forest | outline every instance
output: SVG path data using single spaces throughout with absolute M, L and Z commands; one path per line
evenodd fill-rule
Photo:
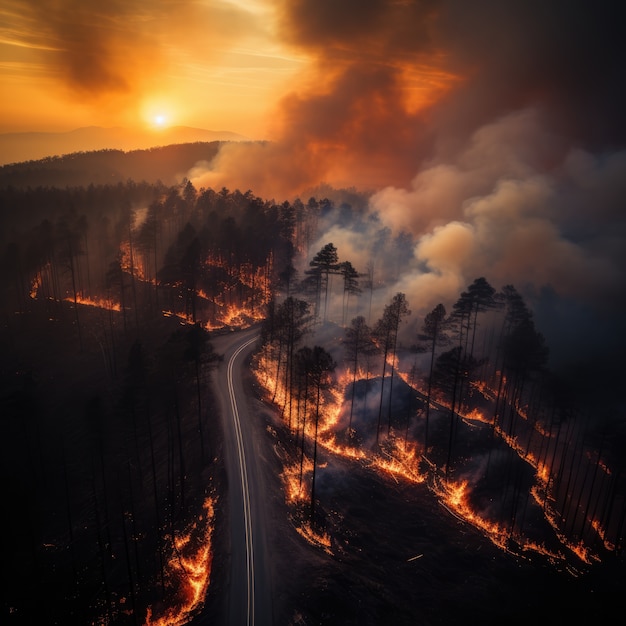
M 320 196 L 278 203 L 239 190 L 195 188 L 188 179 L 173 185 L 127 179 L 107 184 L 4 186 L 0 189 L 2 323 L 1 334 L 2 479 L 9 524 L 4 536 L 7 573 L 3 611 L 16 623 L 31 623 L 33 587 L 53 623 L 157 624 L 172 608 L 195 610 L 182 562 L 206 559 L 216 495 L 224 481 L 217 455 L 220 435 L 209 387 L 210 372 L 220 360 L 211 343 L 216 334 L 259 324 L 261 338 L 253 360 L 254 376 L 285 426 L 282 484 L 293 524 L 310 543 L 333 552 L 333 527 L 319 486 L 327 479 L 319 454 L 334 454 L 411 484 L 426 484 L 450 513 L 474 526 L 502 550 L 547 563 L 577 577 L 596 564 L 621 560 L 626 526 L 625 434 L 619 416 L 579 399 L 571 385 L 548 369 L 549 346 L 521 292 L 513 285 L 493 285 L 479 275 L 450 303 L 441 302 L 423 315 L 380 273 L 380 261 L 358 268 L 330 241 L 320 240 L 320 222 L 334 219 L 348 225 L 361 219 L 362 207 Z M 400 234 L 386 243 L 399 251 L 406 236 Z M 211 567 L 198 586 L 206 594 Z
M 290 227 L 297 207 L 267 203 L 249 193 L 194 189 L 189 182 L 172 187 L 128 181 L 114 185 L 63 188 L 5 188 L 0 192 L 2 211 L 2 477 L 9 524 L 4 540 L 6 583 L 2 610 L 17 623 L 32 623 L 44 605 L 51 623 L 143 623 L 148 610 L 167 597 L 172 604 L 188 601 L 189 582 L 181 588 L 176 572 L 184 542 L 191 560 L 202 557 L 212 519 L 213 486 L 219 472 L 214 463 L 219 433 L 208 383 L 209 369 L 220 357 L 211 349 L 210 330 L 248 325 L 262 319 L 278 280 L 279 267 L 288 266 L 293 250 Z M 31 603 L 34 587 L 40 602 Z M 187 537 L 192 524 L 195 537 Z

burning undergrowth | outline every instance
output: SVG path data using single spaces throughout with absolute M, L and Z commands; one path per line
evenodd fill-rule
M 144 626 L 176 626 L 186 624 L 203 606 L 210 580 L 213 556 L 212 541 L 216 501 L 216 497 L 208 496 L 203 505 L 203 511 L 184 532 L 174 534 L 169 543 L 169 557 L 165 566 L 166 582 L 165 595 L 168 599 L 166 606 L 149 607 Z
M 348 367 L 338 367 L 324 383 L 318 378 L 318 388 L 304 389 L 305 381 L 293 386 L 297 391 L 289 393 L 280 369 L 272 358 L 271 348 L 266 345 L 257 355 L 255 365 L 257 379 L 266 391 L 267 397 L 279 408 L 292 444 L 281 449 L 283 487 L 294 527 L 311 543 L 333 553 L 335 515 L 325 497 L 328 485 L 344 480 L 354 463 L 411 490 L 411 485 L 424 483 L 446 511 L 458 519 L 473 526 L 501 550 L 532 562 L 540 558 L 557 569 L 578 576 L 590 565 L 600 560 L 596 553 L 564 531 L 554 507 L 555 493 L 540 461 L 551 441 L 551 434 L 541 435 L 540 426 L 522 418 L 513 430 L 504 418 L 496 423 L 490 414 L 493 410 L 493 390 L 486 386 L 476 385 L 468 396 L 472 400 L 452 410 L 445 398 L 433 396 L 431 400 L 427 449 L 422 444 L 425 435 L 426 391 L 410 372 L 401 370 L 399 362 L 412 360 L 406 354 L 396 360 L 394 374 L 383 378 L 364 371 L 354 372 Z

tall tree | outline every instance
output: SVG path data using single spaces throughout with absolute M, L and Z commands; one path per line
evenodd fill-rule
M 398 292 L 392 299 L 390 304 L 386 305 L 381 318 L 377 323 L 372 333 L 383 356 L 383 366 L 381 378 L 381 386 L 376 438 L 376 443 L 378 444 L 383 408 L 383 400 L 386 372 L 389 358 L 391 371 L 390 378 L 390 386 L 388 404 L 388 435 L 390 431 L 391 419 L 391 407 L 397 342 L 399 327 L 402 320 L 411 313 L 404 293 Z
M 68 219 L 62 218 L 57 227 L 59 239 L 59 259 L 61 264 L 64 269 L 70 276 L 70 282 L 73 296 L 75 319 L 81 352 L 83 347 L 81 324 L 78 308 L 78 295 L 80 287 L 78 280 L 78 269 L 77 260 L 79 255 L 84 254 L 80 244 L 80 234 L 76 227 Z
M 124 280 L 124 272 L 121 260 L 121 256 L 118 254 L 117 258 L 111 262 L 106 273 L 105 282 L 108 291 L 114 290 L 112 291 L 118 297 L 120 304 L 120 310 L 122 314 L 124 332 L 126 335 L 127 330 L 126 303 L 126 290 Z
M 313 350 L 308 346 L 304 346 L 296 352 L 295 359 L 295 368 L 298 379 L 298 418 L 301 414 L 301 427 L 302 431 L 300 441 L 300 469 L 299 476 L 300 488 L 302 484 L 305 449 L 305 444 L 308 404 L 310 397 L 310 371 L 313 360 Z M 299 430 L 297 430 L 296 442 L 298 439 Z
M 339 264 L 339 271 L 343 278 L 343 292 L 342 315 L 342 325 L 345 325 L 347 314 L 349 307 L 349 302 L 350 296 L 360 294 L 361 290 L 359 286 L 359 274 L 350 261 L 345 261 Z
M 372 333 L 363 316 L 357 316 L 352 321 L 351 325 L 346 329 L 344 343 L 346 360 L 351 366 L 353 371 L 348 432 L 351 433 L 356 385 L 360 359 L 364 356 L 371 353 L 374 347 L 372 339 Z
M 498 304 L 495 294 L 495 290 L 483 276 L 474 280 L 459 298 L 453 306 L 453 310 L 449 320 L 451 327 L 456 326 L 459 344 L 462 350 L 457 353 L 460 359 L 474 359 L 476 332 L 478 325 L 478 315 L 490 309 L 496 308 Z M 462 403 L 464 396 L 464 385 L 466 381 L 462 379 L 457 381 L 458 387 L 458 396 Z M 460 362 L 457 371 L 461 371 Z
M 137 237 L 137 243 L 144 257 L 144 264 L 146 276 L 146 286 L 148 290 L 148 296 L 150 299 L 150 282 L 154 281 L 155 309 L 158 309 L 158 281 L 157 277 L 158 271 L 158 242 L 161 225 L 159 218 L 161 206 L 160 202 L 155 201 L 149 206 L 146 218 L 139 229 Z M 152 265 L 153 271 L 149 271 Z
M 462 292 L 460 297 L 453 306 L 452 318 L 457 320 L 459 325 L 459 345 L 463 345 L 464 349 L 472 356 L 474 356 L 474 347 L 479 313 L 484 312 L 497 306 L 497 302 L 495 296 L 495 290 L 487 281 L 483 276 L 474 280 L 469 286 L 466 291 Z
M 503 369 L 506 373 L 505 396 L 505 405 L 509 407 L 509 435 L 513 438 L 515 429 L 517 417 L 522 407 L 525 389 L 532 374 L 541 371 L 546 365 L 548 358 L 548 350 L 543 335 L 536 330 L 532 318 L 528 317 L 516 325 L 503 339 Z
M 322 294 L 324 295 L 323 313 L 322 317 L 324 322 L 326 321 L 329 287 L 329 276 L 339 271 L 338 255 L 337 250 L 333 243 L 328 243 L 321 249 L 309 263 L 311 269 L 306 272 L 313 283 L 315 291 L 315 314 L 318 318 L 320 313 Z
M 427 382 L 427 395 L 424 438 L 424 454 L 426 454 L 428 449 L 428 436 L 433 377 L 433 370 L 435 359 L 435 350 L 438 345 L 444 345 L 449 341 L 445 334 L 446 324 L 446 310 L 443 304 L 439 303 L 435 308 L 426 315 L 424 321 L 420 338 L 430 343 L 430 365 L 429 374 Z
M 283 410 L 287 409 L 286 403 L 291 402 L 290 397 L 293 391 L 294 379 L 294 354 L 299 342 L 308 330 L 310 319 L 309 306 L 306 301 L 290 296 L 277 306 L 272 303 L 262 330 L 263 343 L 273 352 L 276 368 L 273 397 L 273 401 L 276 400 L 280 384 L 282 381 L 285 395 L 285 403 Z M 289 407 L 289 420 L 291 417 L 291 407 Z
M 313 461 L 313 467 L 311 493 L 311 524 L 315 525 L 315 498 L 316 472 L 318 441 L 318 428 L 320 415 L 321 397 L 322 391 L 330 388 L 332 384 L 332 374 L 336 368 L 336 364 L 329 353 L 323 348 L 319 346 L 315 346 L 312 350 L 310 363 L 308 372 L 315 395 L 315 415 Z
M 184 292 L 186 306 L 185 311 L 186 315 L 195 323 L 197 320 L 197 315 L 198 285 L 202 270 L 202 258 L 203 256 L 202 245 L 198 237 L 194 237 L 184 253 L 180 263 L 180 269 Z
M 184 355 L 185 359 L 193 364 L 196 382 L 197 401 L 198 411 L 198 429 L 200 438 L 201 450 L 204 459 L 204 437 L 202 424 L 203 420 L 202 401 L 203 389 L 202 391 L 203 373 L 207 364 L 215 362 L 218 358 L 214 351 L 209 339 L 209 333 L 197 322 L 190 326 L 186 334 L 187 346 Z
M 478 364 L 476 360 L 465 352 L 462 346 L 457 346 L 443 353 L 436 359 L 432 377 L 432 385 L 441 391 L 446 396 L 450 403 L 448 440 L 445 467 L 445 475 L 448 480 L 451 467 L 453 450 L 456 433 L 457 417 L 457 406 L 460 402 L 459 398 L 459 388 L 464 380 L 469 380 Z
M 295 350 L 297 346 L 307 332 L 310 319 L 309 312 L 309 305 L 305 301 L 289 297 L 282 304 L 279 308 L 279 315 L 280 325 L 285 346 L 285 353 L 286 359 L 284 371 L 285 375 L 285 389 L 289 403 L 288 412 L 289 418 L 289 426 L 291 426 L 292 408 L 292 400 L 294 396 L 294 358 Z

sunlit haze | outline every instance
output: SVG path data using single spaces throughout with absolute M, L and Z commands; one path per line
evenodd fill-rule
M 276 16 L 270 2 L 129 2 L 125 3 L 69 2 L 5 0 L 0 4 L 0 83 L 4 94 L 13 94 L 0 103 L 0 131 L 61 131 L 89 125 L 138 127 L 156 125 L 176 124 L 221 130 L 233 130 L 254 137 L 264 137 L 267 131 L 267 114 L 305 63 L 303 57 L 284 45 L 276 32 Z M 167 113 L 149 113 L 162 100 L 167 101 Z
M 199 187 L 250 189 L 264 198 L 292 198 L 322 183 L 373 193 L 371 210 L 385 227 L 415 236 L 414 266 L 401 281 L 406 293 L 421 293 L 426 307 L 488 269 L 494 282 L 528 283 L 537 291 L 545 287 L 607 305 L 623 291 L 623 247 L 616 244 L 624 230 L 622 214 L 626 160 L 625 88 L 622 78 L 623 39 L 610 12 L 596 10 L 593 3 L 480 1 L 469 6 L 455 1 L 413 2 L 256 1 L 148 2 L 1 1 L 0 80 L 5 97 L 0 102 L 0 131 L 68 131 L 82 126 L 123 127 L 154 134 L 156 143 L 167 129 L 183 126 L 236 133 L 269 143 L 236 142 L 223 147 L 208 169 L 202 162 L 185 174 Z M 335 228 L 332 235 L 345 246 L 351 235 Z

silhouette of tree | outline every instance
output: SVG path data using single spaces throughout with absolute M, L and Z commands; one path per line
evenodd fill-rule
M 320 250 L 310 262 L 311 269 L 306 272 L 312 283 L 315 296 L 315 316 L 319 318 L 321 306 L 322 292 L 324 295 L 323 315 L 322 316 L 324 323 L 326 320 L 329 286 L 329 276 L 339 271 L 337 250 L 333 243 L 328 243 Z
M 361 293 L 361 290 L 359 286 L 359 274 L 349 261 L 346 261 L 339 264 L 339 271 L 343 278 L 343 290 L 342 323 L 345 326 L 347 313 L 349 306 L 349 299 L 351 295 L 357 295 Z
M 282 408 L 288 412 L 289 427 L 291 427 L 292 408 L 291 403 L 295 392 L 294 377 L 294 355 L 297 346 L 308 330 L 308 325 L 310 321 L 309 306 L 306 302 L 289 296 L 277 309 L 278 333 L 279 343 L 277 379 L 280 367 L 280 362 L 284 356 L 284 387 L 289 405 Z
M 458 399 L 459 389 L 464 381 L 470 380 L 479 362 L 465 352 L 462 346 L 457 346 L 452 349 L 443 353 L 436 359 L 431 382 L 432 386 L 441 391 L 450 403 L 447 454 L 445 464 L 445 475 L 448 480 L 451 468 L 453 451 L 455 439 L 458 414 L 457 407 L 462 402 Z
M 71 287 L 73 296 L 75 320 L 78 335 L 80 350 L 83 351 L 83 342 L 81 324 L 78 307 L 78 296 L 79 290 L 77 258 L 83 253 L 80 243 L 80 234 L 76 228 L 66 219 L 62 219 L 57 225 L 57 229 L 59 244 L 58 257 L 62 267 L 69 274 Z
M 388 435 L 391 427 L 391 409 L 396 350 L 399 327 L 402 320 L 410 314 L 405 294 L 398 292 L 392 299 L 391 303 L 385 306 L 382 317 L 378 321 L 373 330 L 372 334 L 383 357 L 383 366 L 381 378 L 381 386 L 376 438 L 376 443 L 378 444 L 383 407 L 383 398 L 387 365 L 390 357 L 390 384 L 388 406 Z
M 202 458 L 204 458 L 204 442 L 202 401 L 203 391 L 203 374 L 206 366 L 216 361 L 217 357 L 209 340 L 209 333 L 196 321 L 187 331 L 185 336 L 187 344 L 184 354 L 185 360 L 193 363 L 196 383 L 198 418 L 198 429 Z
M 315 497 L 316 475 L 318 440 L 318 428 L 320 415 L 321 395 L 323 390 L 329 389 L 332 385 L 332 374 L 336 368 L 336 364 L 329 353 L 323 348 L 317 345 L 313 347 L 307 369 L 307 373 L 311 382 L 315 396 L 315 420 L 314 433 L 313 466 L 311 493 L 311 512 L 310 514 L 312 526 L 315 524 Z
M 440 303 L 426 315 L 424 321 L 420 339 L 430 342 L 430 364 L 429 373 L 427 381 L 427 395 L 424 438 L 424 452 L 426 455 L 428 448 L 428 437 L 431 399 L 432 393 L 433 370 L 435 359 L 435 350 L 438 345 L 444 345 L 448 343 L 449 339 L 445 333 L 447 327 L 446 320 L 446 311 L 444 305 Z
M 356 384 L 360 360 L 363 356 L 367 356 L 373 353 L 376 348 L 372 340 L 372 331 L 366 323 L 364 316 L 357 316 L 352 321 L 351 325 L 346 329 L 344 341 L 346 360 L 350 365 L 353 371 L 348 432 L 351 433 L 356 388 Z

